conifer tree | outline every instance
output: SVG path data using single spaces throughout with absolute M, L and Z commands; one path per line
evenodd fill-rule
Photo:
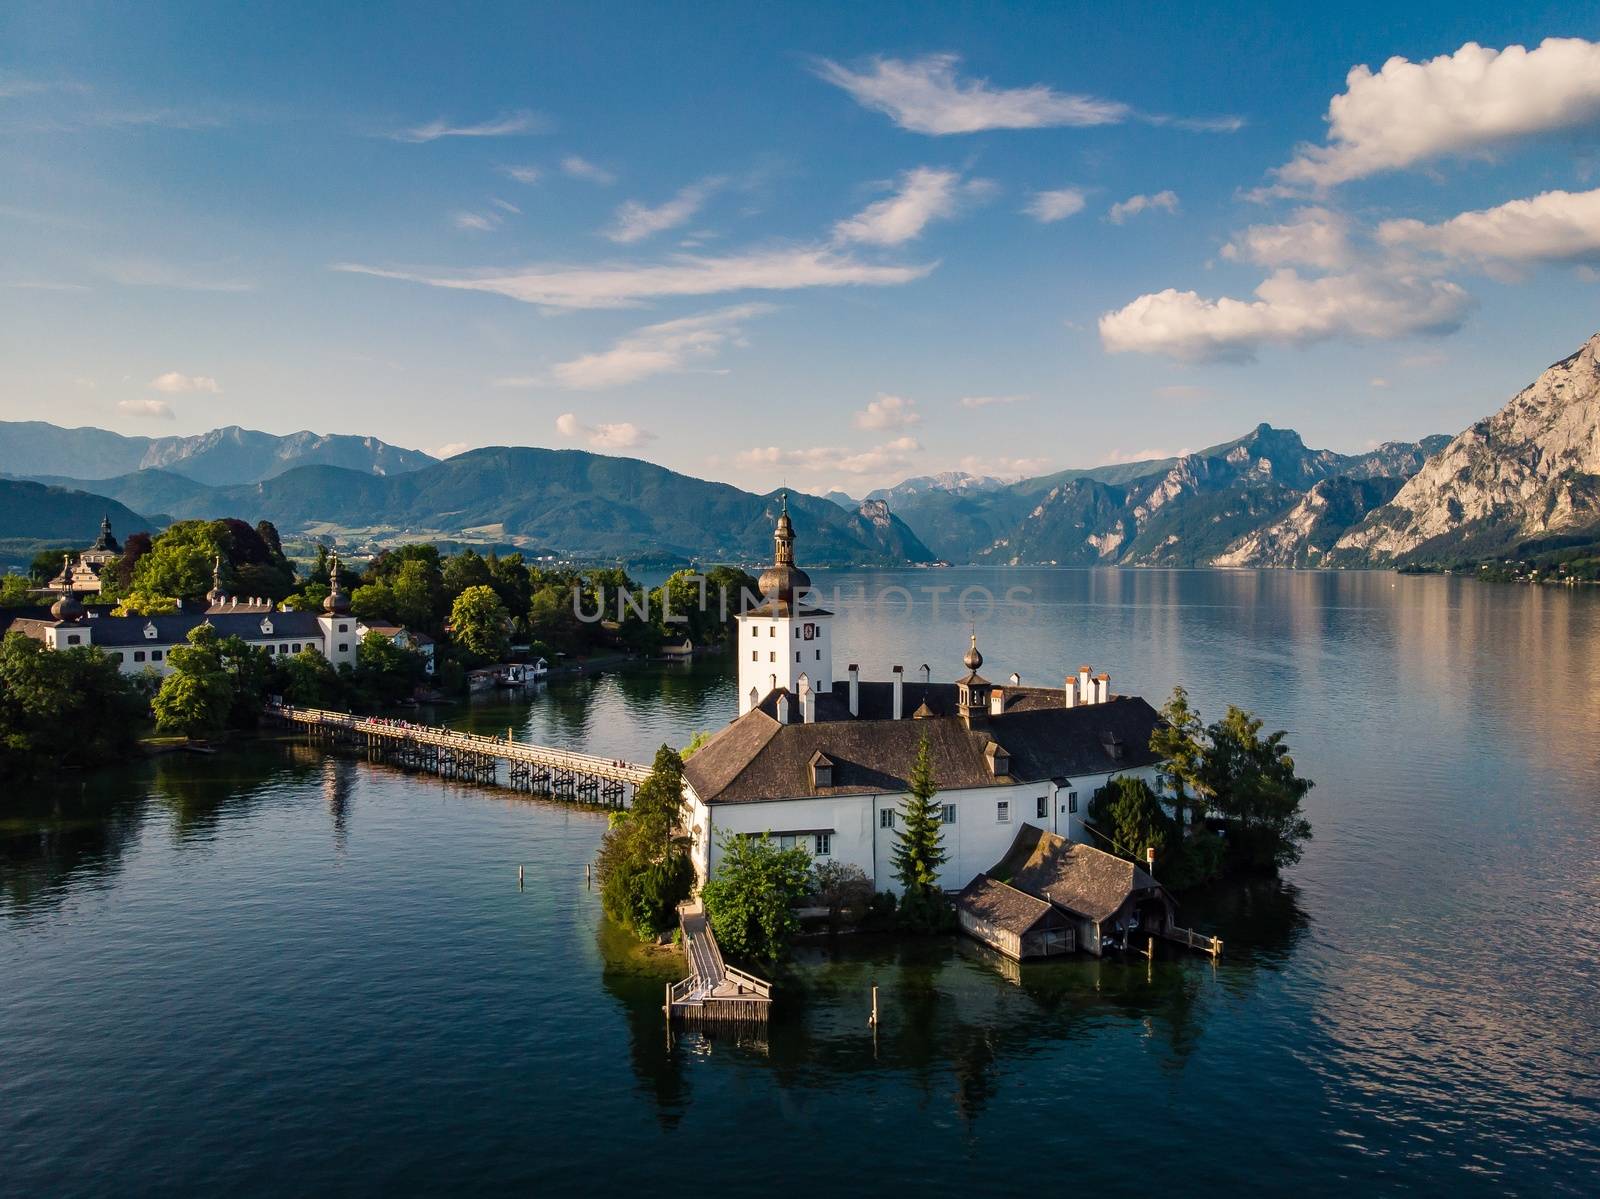
M 938 894 L 938 873 L 947 856 L 942 844 L 942 814 L 940 805 L 933 802 L 937 792 L 928 740 L 925 734 L 921 740 L 909 780 L 910 794 L 903 807 L 902 823 L 893 852 L 894 871 L 907 899 Z

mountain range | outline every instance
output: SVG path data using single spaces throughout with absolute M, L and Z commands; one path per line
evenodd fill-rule
M 1357 455 L 1309 448 L 1296 432 L 1261 424 L 1242 437 L 1182 456 L 1068 470 L 1015 482 L 957 472 L 912 478 L 857 500 L 841 493 L 790 496 L 791 509 L 807 562 L 818 565 L 929 563 L 1282 567 L 1442 564 L 1538 546 L 1600 540 L 1600 338 L 1599 333 L 1575 354 L 1549 368 L 1498 412 L 1457 436 L 1388 443 Z M 33 481 L 0 491 L 0 529 L 59 537 L 44 510 L 51 502 L 96 510 L 113 500 L 137 524 L 136 511 L 180 518 L 228 515 L 357 540 L 490 538 L 576 557 L 758 561 L 767 559 L 776 500 L 637 460 L 576 451 L 492 446 L 440 461 L 372 439 L 298 433 L 284 438 L 230 427 L 192 438 L 140 439 L 29 422 L 0 424 L 0 469 Z M 80 472 L 85 464 L 130 462 L 137 467 L 99 477 Z

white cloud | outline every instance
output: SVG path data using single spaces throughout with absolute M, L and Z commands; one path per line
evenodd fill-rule
M 1341 214 L 1322 207 L 1306 207 L 1298 210 L 1287 224 L 1250 226 L 1220 250 L 1222 257 L 1231 260 L 1246 260 L 1270 268 L 1292 265 L 1304 265 L 1326 270 L 1336 270 L 1348 264 L 1351 257 L 1348 220 Z
M 614 225 L 603 234 L 615 243 L 627 244 L 643 240 L 657 233 L 685 224 L 697 214 L 706 201 L 725 181 L 719 178 L 710 178 L 683 188 L 671 199 L 656 207 L 651 207 L 634 200 L 627 201 L 616 210 Z
M 1408 246 L 1436 253 L 1452 259 L 1490 264 L 1573 263 L 1600 259 L 1600 189 L 1579 194 L 1556 190 L 1484 210 L 1464 213 L 1434 226 L 1410 219 L 1384 221 L 1377 230 L 1378 240 L 1387 246 Z
M 899 396 L 880 393 L 876 398 L 868 403 L 866 408 L 854 415 L 853 422 L 857 428 L 872 430 L 883 430 L 907 428 L 920 422 L 922 418 L 916 410 L 915 401 Z
M 1079 213 L 1085 208 L 1087 200 L 1086 194 L 1081 188 L 1068 187 L 1059 189 L 1035 192 L 1023 211 L 1041 223 L 1052 223 Z
M 569 155 L 562 159 L 560 166 L 562 171 L 568 176 L 607 187 L 616 181 L 616 176 L 610 171 L 578 155 Z
M 833 229 L 836 240 L 887 246 L 898 245 L 917 238 L 931 221 L 953 217 L 957 213 L 964 198 L 981 195 L 992 186 L 986 182 L 977 180 L 962 184 L 956 171 L 920 167 L 901 173 L 896 193 L 868 206 L 854 216 L 838 222 Z
M 175 414 L 170 403 L 164 400 L 152 399 L 126 399 L 118 402 L 117 410 L 125 415 L 143 418 L 170 420 L 175 419 Z
M 1094 465 L 1119 465 L 1182 457 L 1191 451 L 1186 448 L 1179 449 L 1153 448 L 1148 447 L 1129 451 L 1113 450 Z
M 162 374 L 151 380 L 148 385 L 151 389 L 167 393 L 202 393 L 219 394 L 221 390 L 216 380 L 208 376 L 191 376 L 175 371 L 171 371 Z
M 744 290 L 792 290 L 812 287 L 901 285 L 927 276 L 936 264 L 901 266 L 866 264 L 829 247 L 771 248 L 718 257 L 679 255 L 664 263 L 646 264 L 621 263 L 595 266 L 555 266 L 449 275 L 434 275 L 376 268 L 357 264 L 335 264 L 332 269 L 421 283 L 442 288 L 490 292 L 552 309 L 596 309 L 630 307 L 661 297 L 709 295 Z
M 456 228 L 468 231 L 487 232 L 493 231 L 499 228 L 502 222 L 498 215 L 485 213 L 457 212 L 452 215 L 452 223 Z
M 738 461 L 745 466 L 789 466 L 818 471 L 832 470 L 852 475 L 874 474 L 893 468 L 903 467 L 923 448 L 913 437 L 904 436 L 862 451 L 833 447 L 818 447 L 786 449 L 775 446 L 757 447 L 738 454 Z
M 641 429 L 631 422 L 602 423 L 592 426 L 580 422 L 575 413 L 564 413 L 556 419 L 556 430 L 565 437 L 586 439 L 591 446 L 600 449 L 620 449 L 635 448 L 655 439 L 655 435 Z
M 542 172 L 538 167 L 523 165 L 508 165 L 501 168 L 502 172 L 510 178 L 520 183 L 528 185 L 536 184 L 542 178 Z
M 774 311 L 769 304 L 747 304 L 647 326 L 619 339 L 609 350 L 588 354 L 556 365 L 552 370 L 553 382 L 568 389 L 597 389 L 631 383 L 658 374 L 681 371 L 694 361 L 714 356 L 728 343 L 740 341 L 742 322 Z
M 1178 195 L 1173 190 L 1164 190 L 1152 195 L 1136 194 L 1123 201 L 1113 204 L 1108 213 L 1108 219 L 1115 224 L 1122 224 L 1130 217 L 1146 211 L 1159 209 L 1171 213 L 1176 213 L 1179 205 Z
M 1375 376 L 1369 379 L 1369 387 L 1382 390 L 1390 388 L 1391 384 L 1387 378 L 1380 376 Z
M 1531 51 L 1517 44 L 1500 51 L 1468 42 L 1453 54 L 1415 63 L 1399 56 L 1390 58 L 1376 74 L 1363 64 L 1348 72 L 1345 92 L 1332 98 L 1327 114 L 1328 144 L 1300 146 L 1295 158 L 1275 173 L 1284 184 L 1322 188 L 1444 156 L 1479 152 L 1516 138 L 1585 125 L 1600 117 L 1600 44 L 1575 38 L 1550 38 Z
M 413 128 L 398 131 L 390 135 L 395 140 L 411 143 L 425 143 L 448 137 L 475 138 L 509 136 L 543 131 L 548 125 L 540 115 L 527 110 L 519 110 L 474 124 L 454 125 L 441 118 Z
M 1194 292 L 1171 289 L 1140 296 L 1120 310 L 1104 314 L 1098 322 L 1102 343 L 1108 352 L 1156 353 L 1187 361 L 1248 360 L 1264 345 L 1302 345 L 1330 338 L 1389 339 L 1421 334 L 1439 335 L 1457 330 L 1473 304 L 1469 295 L 1454 283 L 1407 274 L 1385 274 L 1371 269 L 1307 280 L 1289 268 L 1274 273 L 1256 289 L 1254 301 L 1203 298 Z
M 441 460 L 450 458 L 467 451 L 473 448 L 471 444 L 466 442 L 451 442 L 427 451 L 432 456 Z
M 814 66 L 818 76 L 848 92 L 860 105 L 885 113 L 904 129 L 930 134 L 972 133 L 985 130 L 1100 125 L 1122 122 L 1131 115 L 1125 104 L 1086 96 L 1061 93 L 1041 84 L 1018 88 L 996 88 L 986 80 L 957 77 L 958 55 L 944 53 L 909 61 L 876 57 L 866 70 L 854 71 L 824 58 Z
M 490 203 L 505 212 L 516 215 L 520 215 L 522 210 L 516 205 L 499 197 L 490 197 Z
M 987 458 L 974 455 L 962 457 L 959 463 L 960 469 L 970 474 L 994 476 L 1003 479 L 1026 478 L 1049 472 L 1053 465 L 1050 459 L 1042 457 L 1009 457 Z
M 961 397 L 960 404 L 964 407 L 970 409 L 979 409 L 999 405 L 1007 405 L 1023 401 L 1027 397 L 1020 395 L 984 395 Z

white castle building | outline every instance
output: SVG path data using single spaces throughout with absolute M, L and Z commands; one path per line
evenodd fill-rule
M 1117 775 L 1138 775 L 1157 787 L 1157 758 L 1148 745 L 1160 717 L 1143 698 L 1111 694 L 1109 677 L 1085 667 L 1053 688 L 1023 686 L 1016 674 L 1004 687 L 985 679 L 975 633 L 962 661 L 965 671 L 951 683 L 906 681 L 901 665 L 892 666 L 888 681 L 865 681 L 854 663 L 836 680 L 831 654 L 833 613 L 808 603 L 809 576 L 793 562 L 794 531 L 785 507 L 776 524 L 774 565 L 760 576 L 763 604 L 738 617 L 739 716 L 687 760 L 685 787 L 696 872 L 702 880 L 715 871 L 724 834 L 771 835 L 785 845 L 801 845 L 817 858 L 858 865 L 880 890 L 897 890 L 891 862 L 910 774 L 923 737 L 929 741 L 944 824 L 945 865 L 939 881 L 946 890 L 958 890 L 1004 857 L 1024 824 L 1083 843 L 1097 840 L 1084 824 L 1087 803 L 1096 790 Z
M 9 628 L 42 641 L 52 650 L 94 645 L 118 662 L 123 673 L 167 675 L 171 649 L 186 644 L 190 631 L 204 623 L 213 626 L 221 637 L 236 636 L 271 655 L 293 655 L 312 647 L 335 666 L 356 664 L 359 642 L 368 629 L 351 614 L 349 599 L 338 580 L 338 558 L 334 555 L 331 588 L 321 613 L 279 610 L 270 600 L 230 597 L 222 592 L 219 558 L 204 610 L 152 616 L 105 616 L 83 604 L 72 589 L 60 590 L 47 619 L 17 619 Z M 70 570 L 62 572 L 70 588 Z

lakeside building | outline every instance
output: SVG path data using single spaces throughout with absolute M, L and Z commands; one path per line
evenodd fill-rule
M 350 602 L 338 578 L 338 557 L 334 554 L 331 591 L 319 612 L 282 610 L 269 599 L 228 596 L 222 590 L 220 558 L 214 566 L 213 584 L 203 608 L 155 616 L 113 616 L 82 604 L 70 567 L 50 585 L 57 595 L 46 618 L 16 618 L 8 630 L 32 636 L 54 650 L 93 645 L 116 660 L 124 674 L 152 674 L 163 677 L 169 672 L 170 650 L 186 644 L 191 630 L 209 624 L 223 637 L 235 636 L 273 656 L 294 655 L 310 647 L 336 666 L 356 664 L 359 642 L 371 630 L 422 653 L 432 673 L 434 644 L 427 636 L 384 623 L 364 624 L 351 613 Z M 102 541 L 109 535 L 109 523 L 102 523 Z
M 891 858 L 921 739 L 929 741 L 942 816 L 946 860 L 938 880 L 945 890 L 959 891 L 1007 855 L 1024 824 L 1078 843 L 1092 838 L 1083 821 L 1090 796 L 1114 776 L 1135 775 L 1158 787 L 1157 758 L 1148 745 L 1160 717 L 1144 699 L 1112 694 L 1108 675 L 1083 667 L 1057 687 L 1024 686 L 1016 673 L 1006 685 L 993 684 L 979 673 L 985 662 L 974 633 L 955 682 L 907 681 L 897 665 L 886 682 L 864 680 L 856 663 L 835 680 L 831 646 L 833 613 L 808 603 L 809 576 L 794 563 L 794 531 L 785 506 L 776 523 L 774 563 L 759 579 L 764 602 L 738 617 L 739 716 L 690 757 L 684 768 L 694 869 L 702 881 L 717 870 L 723 835 L 771 835 L 783 845 L 802 846 L 816 858 L 859 866 L 878 890 L 898 890 Z

